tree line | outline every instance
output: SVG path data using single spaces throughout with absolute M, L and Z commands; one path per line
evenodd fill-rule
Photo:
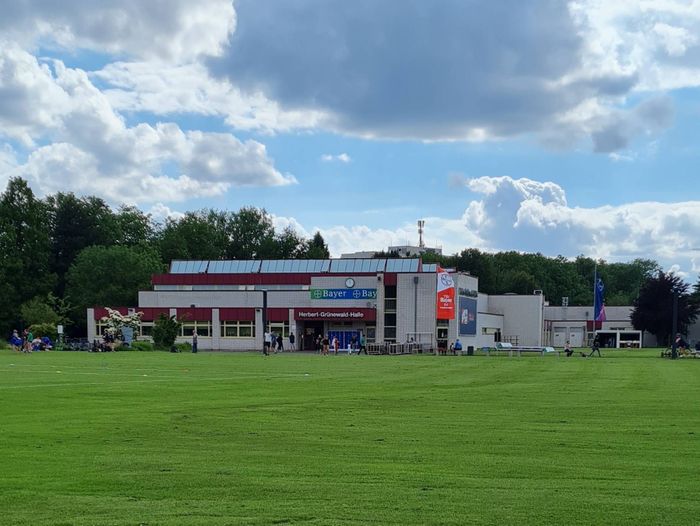
M 0 197 L 0 311 L 0 334 L 35 323 L 64 324 L 73 335 L 85 334 L 85 308 L 97 305 L 112 306 L 137 305 L 137 291 L 150 288 L 151 274 L 166 272 L 171 260 L 268 259 L 323 259 L 329 257 L 328 247 L 319 231 L 308 240 L 289 227 L 276 232 L 270 216 L 264 209 L 244 207 L 236 212 L 207 209 L 185 213 L 182 217 L 157 221 L 137 208 L 123 205 L 115 211 L 103 200 L 94 196 L 81 197 L 62 191 L 39 200 L 24 179 L 13 177 Z M 453 255 L 424 254 L 423 261 L 466 272 L 479 277 L 479 291 L 489 294 L 517 293 L 528 294 L 540 289 L 551 305 L 561 305 L 563 298 L 568 298 L 568 305 L 591 305 L 595 269 L 606 285 L 606 305 L 655 305 L 663 289 L 669 295 L 674 289 L 680 294 L 686 327 L 697 313 L 700 283 L 690 292 L 687 284 L 677 276 L 663 273 L 658 263 L 650 259 L 637 259 L 628 263 L 610 263 L 581 255 L 573 259 L 512 251 L 492 253 L 470 248 Z M 657 298 L 640 303 L 646 293 L 654 293 Z M 651 323 L 648 318 L 639 316 L 639 324 Z M 650 286 L 660 281 L 662 288 Z M 685 309 L 687 302 L 695 308 Z
M 93 196 L 83 197 L 61 192 L 39 199 L 23 178 L 12 178 L 0 198 L 0 282 L 2 286 L 0 297 L 0 334 L 6 335 L 13 329 L 40 323 L 65 324 L 72 334 L 85 334 L 85 308 L 97 305 L 114 306 L 137 305 L 137 291 L 149 288 L 152 274 L 165 272 L 170 261 L 176 259 L 216 260 L 221 259 L 323 259 L 329 257 L 328 247 L 320 233 L 307 240 L 290 227 L 276 233 L 270 215 L 263 209 L 245 207 L 236 212 L 211 210 L 187 212 L 180 218 L 171 218 L 158 222 L 134 206 L 122 206 L 115 211 L 104 200 Z

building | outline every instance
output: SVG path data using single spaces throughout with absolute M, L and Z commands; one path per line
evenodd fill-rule
M 436 320 L 437 269 L 435 264 L 423 264 L 420 259 L 369 259 L 208 261 L 172 261 L 169 273 L 152 276 L 152 290 L 140 291 L 138 306 L 118 308 L 125 314 L 131 309 L 143 312 L 141 336 L 148 337 L 159 314 L 174 316 L 183 321 L 180 341 L 188 341 L 196 331 L 200 349 L 225 350 L 261 350 L 265 328 L 283 336 L 286 344 L 290 333 L 295 333 L 297 349 L 311 350 L 318 335 L 327 334 L 338 337 L 343 346 L 362 333 L 369 343 L 403 343 L 413 341 L 432 347 L 446 347 L 459 336 L 465 348 L 492 345 L 496 340 L 512 341 L 521 345 L 542 345 L 544 341 L 544 299 L 542 295 L 522 296 L 514 295 L 490 296 L 478 293 L 478 279 L 465 273 L 451 272 L 455 287 L 455 316 L 448 320 Z M 100 321 L 107 311 L 101 306 L 87 311 L 88 336 L 91 340 L 101 336 L 104 327 Z

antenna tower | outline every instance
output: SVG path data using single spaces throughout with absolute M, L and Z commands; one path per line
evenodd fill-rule
M 424 220 L 418 220 L 417 222 L 419 238 L 419 246 L 420 248 L 424 248 L 425 246 L 423 238 L 425 222 Z

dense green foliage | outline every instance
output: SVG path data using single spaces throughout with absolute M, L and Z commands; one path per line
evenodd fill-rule
M 24 180 L 14 177 L 0 197 L 0 339 L 5 339 L 13 328 L 21 329 L 34 323 L 62 323 L 75 335 L 85 334 L 85 307 L 96 305 L 129 306 L 136 304 L 138 289 L 149 288 L 151 274 L 164 271 L 172 259 L 328 258 L 328 247 L 318 231 L 311 239 L 302 238 L 291 226 L 276 232 L 271 217 L 265 210 L 248 207 L 235 212 L 208 210 L 187 213 L 180 219 L 171 218 L 160 224 L 135 207 L 123 206 L 115 210 L 98 197 L 79 197 L 71 193 L 58 193 L 39 200 Z
M 700 416 L 694 401 L 700 397 L 700 360 L 661 360 L 655 351 L 607 351 L 602 359 L 539 357 L 332 357 L 286 354 L 264 358 L 258 354 L 192 353 L 35 353 L 29 356 L 0 351 L 0 390 L 2 396 L 0 504 L 4 524 L 40 526 L 46 524 L 109 525 L 333 524 L 356 525 L 480 524 L 485 525 L 697 524 L 700 507 L 695 491 L 700 463 Z
M 686 333 L 688 326 L 695 321 L 700 311 L 697 295 L 691 295 L 689 291 L 690 286 L 678 276 L 660 271 L 656 275 L 646 281 L 634 303 L 634 309 L 631 316 L 631 321 L 636 329 L 649 331 L 656 336 L 659 342 L 670 344 L 672 337 L 673 309 L 674 293 L 677 298 L 677 330 L 681 333 Z
M 173 346 L 180 331 L 181 323 L 177 320 L 175 316 L 167 316 L 161 313 L 158 318 L 154 323 L 153 332 L 153 340 L 155 347 L 163 349 L 169 349 Z

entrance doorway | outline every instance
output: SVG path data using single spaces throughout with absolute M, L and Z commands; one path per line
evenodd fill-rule
M 324 321 L 305 321 L 303 327 L 302 339 L 301 346 L 302 344 L 301 350 L 310 351 L 316 351 L 316 340 L 319 335 L 323 336 L 324 326 Z

